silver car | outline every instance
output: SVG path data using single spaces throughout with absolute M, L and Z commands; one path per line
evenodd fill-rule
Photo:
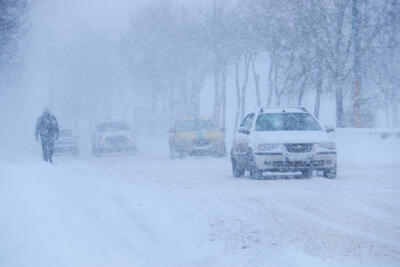
M 113 121 L 111 122 L 105 122 L 97 124 L 94 131 L 92 135 L 92 150 L 94 155 L 99 156 L 105 153 L 136 153 L 136 144 L 134 138 L 133 132 L 127 122 L 121 121 Z
M 61 129 L 59 132 L 59 138 L 55 143 L 55 154 L 58 155 L 65 154 L 78 155 L 79 153 L 79 137 L 73 134 L 72 130 L 68 129 Z

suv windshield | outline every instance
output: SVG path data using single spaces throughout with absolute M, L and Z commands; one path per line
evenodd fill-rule
M 319 131 L 322 129 L 317 122 L 310 114 L 304 113 L 271 113 L 269 114 L 262 114 L 258 116 L 256 123 L 255 130 L 258 131 Z
M 199 131 L 203 130 L 210 131 L 217 129 L 216 128 L 214 124 L 211 120 L 194 120 L 188 121 L 190 120 L 186 121 L 182 121 L 180 127 L 180 131 L 186 132 L 189 131 Z
M 100 124 L 98 128 L 100 132 L 115 131 L 120 131 L 131 130 L 126 122 L 111 122 L 109 123 L 104 123 Z

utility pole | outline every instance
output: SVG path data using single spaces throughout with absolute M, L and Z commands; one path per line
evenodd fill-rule
M 353 102 L 354 116 L 354 128 L 361 128 L 361 115 L 360 117 L 361 109 L 360 105 L 361 85 L 361 78 L 360 45 L 360 34 L 359 30 L 360 26 L 360 21 L 358 4 L 358 0 L 353 0 L 352 11 L 352 28 L 353 32 L 354 50 L 354 92 L 353 96 L 354 98 Z
M 396 44 L 398 41 L 400 36 L 398 30 L 399 16 L 400 6 L 398 1 L 393 1 L 392 8 L 392 20 L 391 24 L 393 28 L 392 33 L 390 39 L 390 59 L 388 60 L 391 60 L 393 65 L 391 66 L 395 66 L 396 58 L 395 48 Z M 398 88 L 394 85 L 393 84 L 391 90 L 392 112 L 392 118 L 393 122 L 392 127 L 397 128 L 399 128 L 400 124 L 399 115 L 399 108 L 400 96 Z

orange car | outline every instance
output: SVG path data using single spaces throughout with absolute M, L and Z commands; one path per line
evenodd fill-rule
M 176 121 L 172 129 L 170 130 L 169 143 L 170 158 L 182 157 L 188 155 L 210 155 L 222 157 L 226 155 L 226 147 L 225 142 L 224 129 L 220 129 L 216 127 L 212 120 L 208 119 L 185 119 Z

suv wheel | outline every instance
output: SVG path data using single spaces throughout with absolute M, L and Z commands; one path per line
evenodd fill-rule
M 333 179 L 336 178 L 337 169 L 336 164 L 334 168 L 332 168 L 323 170 L 323 176 L 327 178 Z
M 264 176 L 262 176 L 262 172 L 261 170 L 257 168 L 254 155 L 252 151 L 250 150 L 249 149 L 248 156 L 248 166 L 250 174 L 250 177 L 256 179 L 260 179 Z
M 302 175 L 302 178 L 304 178 L 308 179 L 313 177 L 313 169 L 311 168 L 307 168 L 309 169 L 305 169 L 301 171 Z

